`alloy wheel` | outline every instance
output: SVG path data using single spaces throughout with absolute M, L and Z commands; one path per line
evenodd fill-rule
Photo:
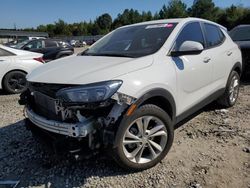
M 123 138 L 123 151 L 127 159 L 135 163 L 146 163 L 150 162 L 155 159 L 161 154 L 165 147 L 167 143 L 168 137 L 167 130 L 164 124 L 159 118 L 152 116 L 142 116 L 131 123 L 128 127 Z
M 19 92 L 24 90 L 26 86 L 26 79 L 24 75 L 23 74 L 19 74 L 17 73 L 15 74 L 14 74 L 9 78 L 8 83 L 10 89 L 15 92 Z
M 229 92 L 229 99 L 231 103 L 235 103 L 235 102 L 237 99 L 239 92 L 239 78 L 238 80 L 237 76 L 233 76 L 233 77 L 231 81 Z

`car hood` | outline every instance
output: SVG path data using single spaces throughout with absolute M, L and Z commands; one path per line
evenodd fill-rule
M 153 57 L 151 56 L 147 56 L 139 58 L 110 57 L 98 56 L 71 56 L 53 61 L 50 62 L 39 67 L 34 70 L 27 76 L 27 80 L 30 82 L 51 83 L 62 84 L 85 84 L 103 81 L 109 80 L 128 73 L 131 72 L 148 67 L 153 63 Z

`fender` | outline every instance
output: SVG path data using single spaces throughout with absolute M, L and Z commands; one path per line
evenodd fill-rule
M 236 62 L 231 70 L 230 74 L 233 70 L 239 69 L 240 73 L 239 71 L 240 77 L 242 74 L 242 70 L 243 72 L 242 68 L 243 68 L 241 63 L 240 62 Z
M 139 99 L 136 100 L 134 104 L 137 106 L 139 106 L 141 105 L 149 99 L 153 98 L 154 97 L 162 97 L 168 101 L 171 106 L 172 114 L 173 115 L 169 114 L 172 120 L 174 120 L 176 116 L 176 104 L 174 98 L 170 92 L 164 89 L 160 88 L 155 88 L 157 89 L 150 90 L 139 98 Z

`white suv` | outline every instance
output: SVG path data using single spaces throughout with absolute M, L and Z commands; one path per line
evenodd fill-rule
M 228 35 L 226 29 L 220 25 L 206 20 L 194 18 L 186 18 L 184 19 L 170 19 L 146 22 L 122 27 L 115 30 L 104 37 L 78 56 L 67 57 L 39 67 L 26 77 L 29 83 L 27 91 L 21 95 L 20 104 L 26 105 L 27 126 L 35 133 L 41 135 L 45 132 L 58 142 L 64 140 L 63 144 L 60 148 L 69 151 L 74 154 L 87 149 L 94 153 L 104 148 L 111 152 L 118 164 L 126 168 L 138 170 L 146 169 L 155 165 L 164 158 L 170 149 L 174 138 L 174 127 L 183 120 L 202 107 L 215 100 L 226 107 L 230 107 L 234 105 L 238 97 L 240 76 L 242 69 L 241 51 Z

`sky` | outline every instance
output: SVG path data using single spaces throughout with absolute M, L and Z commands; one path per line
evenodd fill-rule
M 68 23 L 72 23 L 76 22 L 93 20 L 97 17 L 104 13 L 109 13 L 114 20 L 118 13 L 122 13 L 124 9 L 129 8 L 136 9 L 141 12 L 150 10 L 153 14 L 154 13 L 160 10 L 164 4 L 168 4 L 168 0 L 1 0 L 0 5 L 0 28 L 6 28 L 13 29 L 15 25 L 17 29 L 31 27 L 36 27 L 41 24 L 46 24 L 53 23 L 59 19 L 62 19 Z M 250 7 L 250 0 L 213 0 L 216 6 L 223 7 L 227 7 L 233 5 L 241 5 L 245 7 Z M 183 0 L 187 5 L 188 7 L 192 5 L 193 0 Z

